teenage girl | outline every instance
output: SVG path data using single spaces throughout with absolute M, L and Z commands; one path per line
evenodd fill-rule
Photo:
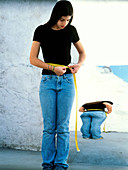
M 73 17 L 73 9 L 72 4 L 68 1 L 63 0 L 57 2 L 53 8 L 51 16 L 49 20 L 46 24 L 38 26 L 35 30 L 30 55 L 30 63 L 35 66 L 42 68 L 42 77 L 40 85 L 40 89 L 39 93 L 42 110 L 44 130 L 43 131 L 42 148 L 42 152 L 43 164 L 42 162 L 43 169 L 51 170 L 55 168 L 56 170 L 67 169 L 68 167 L 67 161 L 69 150 L 69 123 L 70 115 L 75 93 L 73 74 L 78 72 L 86 57 L 84 49 L 80 41 L 79 36 L 75 27 L 71 25 Z M 71 56 L 70 52 L 72 43 L 75 46 L 78 52 L 79 56 L 78 63 L 67 68 L 71 61 Z M 43 55 L 43 61 L 37 58 L 41 47 Z M 53 63 L 59 65 L 52 65 Z

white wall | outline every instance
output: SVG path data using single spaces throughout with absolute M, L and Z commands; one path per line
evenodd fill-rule
M 5 147 L 10 147 L 14 148 L 25 149 L 40 150 L 41 145 L 42 129 L 43 131 L 42 117 L 39 99 L 38 94 L 41 75 L 41 70 L 30 65 L 29 62 L 29 56 L 32 40 L 33 33 L 35 28 L 40 24 L 47 22 L 49 18 L 54 2 L 32 1 L 0 1 L 0 146 Z M 107 130 L 128 132 L 128 128 L 126 126 L 125 128 L 128 117 L 126 104 L 126 100 L 128 92 L 127 84 L 112 74 L 101 74 L 102 71 L 93 66 L 88 61 L 88 65 L 85 65 L 77 75 L 78 82 L 79 102 L 79 106 L 87 101 L 106 99 L 112 100 L 115 104 L 114 108 L 114 112 L 109 116 L 110 122 L 109 120 L 106 126 Z M 74 131 L 75 119 L 74 121 L 75 107 L 75 103 L 72 111 L 70 129 Z M 86 52 L 90 55 L 89 50 L 90 52 L 91 45 L 87 44 Z M 76 51 L 72 51 L 75 58 L 71 61 L 76 63 Z M 78 130 L 79 130 L 81 123 L 80 119 L 78 114 Z M 89 36 L 85 41 L 86 43 L 89 39 Z M 83 36 L 81 41 L 84 41 L 84 36 Z M 74 23 L 77 23 L 77 20 L 74 20 Z
M 41 74 L 41 70 L 37 68 L 31 66 L 29 62 L 29 56 L 32 40 L 34 29 L 40 24 L 44 23 L 49 19 L 50 11 L 54 3 L 55 2 L 51 2 L 17 1 L 2 1 L 0 4 L 0 96 L 0 146 L 7 146 L 16 148 L 31 149 L 40 149 L 43 125 L 42 124 L 42 116 L 41 111 L 38 94 Z

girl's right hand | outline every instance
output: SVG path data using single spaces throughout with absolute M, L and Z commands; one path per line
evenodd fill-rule
M 66 71 L 66 67 L 55 67 L 54 72 L 55 72 L 57 76 L 59 76 L 63 75 Z
M 79 112 L 85 112 L 85 108 L 84 107 L 80 107 L 79 110 Z

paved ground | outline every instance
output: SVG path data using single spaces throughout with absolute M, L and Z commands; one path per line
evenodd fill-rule
M 68 162 L 70 167 L 69 166 L 69 170 L 128 170 L 128 133 L 103 133 L 103 135 L 104 139 L 100 140 L 94 140 L 90 139 L 86 140 L 82 138 L 80 133 L 78 133 L 78 141 L 79 147 L 81 151 L 79 152 L 76 151 L 74 139 L 74 132 L 71 132 L 70 145 L 70 150 Z M 19 150 L 7 149 L 0 148 L 0 170 L 41 170 L 41 163 L 42 161 L 40 152 L 30 151 L 23 151 Z

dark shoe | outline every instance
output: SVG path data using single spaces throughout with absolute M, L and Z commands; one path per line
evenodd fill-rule
M 50 167 L 46 167 L 48 168 L 43 168 L 43 170 L 54 170 L 54 168 Z

